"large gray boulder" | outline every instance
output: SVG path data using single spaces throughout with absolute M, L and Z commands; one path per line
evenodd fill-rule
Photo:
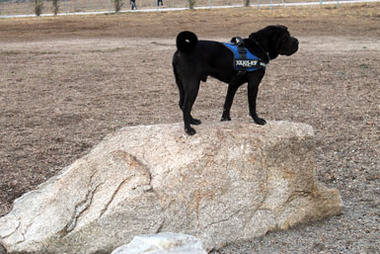
M 35 190 L 25 194 L 14 202 L 13 211 L 0 219 L 0 242 L 8 252 L 63 253 L 108 253 L 117 247 L 130 241 L 135 235 L 165 232 L 186 233 L 199 238 L 206 249 L 217 248 L 231 242 L 244 240 L 263 235 L 269 231 L 286 229 L 299 223 L 315 220 L 341 213 L 342 202 L 337 189 L 329 189 L 318 183 L 315 174 L 314 140 L 312 127 L 304 124 L 285 122 L 270 122 L 264 126 L 234 121 L 230 122 L 201 124 L 195 137 L 185 135 L 181 124 L 173 124 L 127 127 L 106 138 L 86 156 L 78 160 Z

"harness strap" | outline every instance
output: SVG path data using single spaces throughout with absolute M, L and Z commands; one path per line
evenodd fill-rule
M 247 50 L 244 46 L 243 39 L 240 37 L 235 37 L 235 43 L 237 46 L 239 57 L 238 59 L 241 60 L 245 60 L 247 55 Z
M 265 62 L 253 54 L 244 46 L 244 42 L 242 38 L 238 37 L 234 37 L 233 39 L 232 37 L 231 43 L 224 43 L 224 45 L 232 51 L 235 57 L 234 60 L 234 68 L 238 71 L 254 71 L 256 70 L 265 68 L 266 66 Z
M 224 43 L 225 46 L 231 50 L 234 56 L 234 68 L 238 71 L 231 81 L 232 84 L 239 81 L 247 72 L 254 71 L 261 69 L 265 69 L 266 65 L 264 61 L 263 61 L 258 57 L 250 52 L 244 45 L 244 40 L 240 37 L 235 37 L 231 39 L 231 43 Z

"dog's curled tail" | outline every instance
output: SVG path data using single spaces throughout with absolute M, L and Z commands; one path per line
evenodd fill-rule
M 176 44 L 178 50 L 182 52 L 188 52 L 192 50 L 196 45 L 198 43 L 198 39 L 195 33 L 188 31 L 184 31 L 182 32 L 181 32 L 177 35 Z

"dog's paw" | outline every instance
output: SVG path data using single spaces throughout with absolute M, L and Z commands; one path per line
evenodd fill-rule
M 194 125 L 200 125 L 201 124 L 201 120 L 192 118 L 190 123 Z
M 226 114 L 224 112 L 221 118 L 221 121 L 231 121 L 231 118 L 229 114 Z
M 191 136 L 195 134 L 196 133 L 195 129 L 194 129 L 191 127 L 186 127 L 185 130 L 186 133 Z
M 221 121 L 231 121 L 231 118 L 229 117 L 224 117 L 224 115 L 221 119 Z
M 253 119 L 256 124 L 261 125 L 265 125 L 266 124 L 266 120 L 265 120 L 261 118 L 257 117 Z

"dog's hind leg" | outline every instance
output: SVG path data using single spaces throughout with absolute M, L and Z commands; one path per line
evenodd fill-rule
M 176 83 L 179 91 L 179 106 L 181 110 L 183 110 L 184 98 L 184 91 L 182 82 L 177 72 L 174 63 L 173 66 L 173 70 L 175 78 Z
M 200 80 L 187 80 L 189 81 L 184 81 L 186 82 L 183 87 L 184 89 L 184 101 L 182 110 L 183 112 L 184 127 L 185 131 L 188 135 L 193 135 L 197 132 L 191 127 L 191 124 L 197 125 L 201 123 L 201 121 L 197 119 L 194 119 L 191 115 L 191 111 L 199 90 Z
M 181 110 L 183 110 L 184 104 L 184 92 L 183 87 L 181 81 L 177 81 L 177 85 L 179 90 L 179 106 Z
M 177 84 L 179 91 L 179 98 L 180 96 L 179 102 L 179 106 L 182 111 L 184 110 L 184 94 L 185 94 L 183 86 L 180 80 L 178 78 L 177 83 Z M 201 121 L 198 119 L 193 118 L 190 113 L 190 124 L 197 125 L 201 124 Z

